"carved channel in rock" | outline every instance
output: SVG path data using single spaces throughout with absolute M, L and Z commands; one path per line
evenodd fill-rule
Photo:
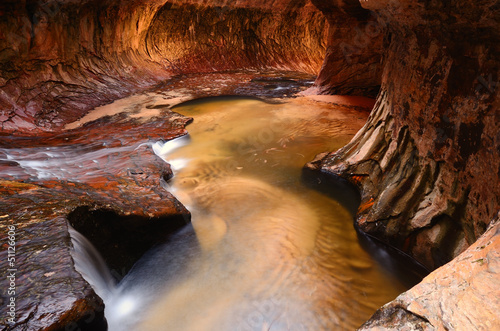
M 401 318 L 414 326 L 432 326 L 452 329 L 459 324 L 468 329 L 498 329 L 498 293 L 487 284 L 497 284 L 496 255 L 483 247 L 495 247 L 484 241 L 476 251 L 473 244 L 498 217 L 500 190 L 499 45 L 498 23 L 500 10 L 497 0 L 471 1 L 351 0 L 299 1 L 161 0 L 134 1 L 94 0 L 20 1 L 6 0 L 0 3 L 0 116 L 2 147 L 23 148 L 27 144 L 59 144 L 81 139 L 88 127 L 55 136 L 42 131 L 59 131 L 95 107 L 149 88 L 157 83 L 182 89 L 182 83 L 196 81 L 200 77 L 178 78 L 171 75 L 186 72 L 209 72 L 220 69 L 263 68 L 298 69 L 316 73 L 324 60 L 314 91 L 324 93 L 374 94 L 381 87 L 377 105 L 368 123 L 350 144 L 336 153 L 322 154 L 311 166 L 347 178 L 358 186 L 362 193 L 358 224 L 365 231 L 413 256 L 431 269 L 437 268 L 464 251 L 463 259 L 433 274 L 426 283 L 394 304 L 393 317 Z M 70 271 L 55 274 L 46 268 L 60 267 L 57 254 L 49 258 L 52 251 L 37 240 L 34 229 L 41 227 L 44 240 L 51 242 L 64 227 L 60 219 L 79 206 L 92 206 L 91 210 L 143 216 L 156 213 L 160 202 L 170 201 L 162 211 L 184 213 L 174 205 L 172 196 L 156 187 L 157 171 L 134 165 L 123 174 L 115 168 L 104 181 L 75 182 L 62 179 L 37 181 L 16 161 L 6 160 L 1 152 L 0 170 L 10 174 L 1 180 L 2 226 L 16 224 L 25 238 L 24 252 L 42 252 L 21 257 L 28 267 L 20 271 L 22 279 L 37 279 L 19 290 L 26 294 L 18 327 L 44 328 L 52 324 L 62 327 L 60 315 L 82 318 L 67 312 L 77 306 L 52 298 L 46 283 L 64 287 L 71 284 L 83 285 L 81 278 Z M 251 91 L 250 84 L 242 88 L 224 87 L 223 74 L 215 73 L 202 84 L 189 86 L 191 96 L 212 95 L 214 82 L 218 94 Z M 442 295 L 449 287 L 443 278 L 464 280 L 465 287 L 453 290 L 479 305 L 457 306 L 452 296 L 443 304 Z M 134 136 L 159 130 L 157 122 L 135 131 L 125 124 L 130 118 L 120 115 L 110 117 L 114 124 L 113 134 L 133 131 Z M 185 119 L 173 119 L 165 124 L 162 140 L 181 135 Z M 410 306 L 422 288 L 427 294 L 422 301 L 440 304 L 427 311 L 413 313 Z M 108 118 L 95 121 L 88 139 L 98 139 L 109 129 Z M 71 299 L 91 298 L 94 294 L 84 284 L 85 291 L 67 290 Z M 65 240 L 60 248 L 65 262 L 68 258 Z M 58 303 L 55 315 L 43 309 Z M 475 279 L 463 274 L 461 269 L 474 271 Z M 31 305 L 35 296 L 43 299 L 38 307 Z M 120 137 L 113 142 L 120 145 L 131 141 Z M 269 84 L 267 95 L 277 95 L 276 90 Z M 148 104 L 153 114 L 162 105 Z M 449 307 L 462 307 L 447 315 Z M 498 235 L 488 238 L 498 244 Z M 473 254 L 475 261 L 466 261 Z
M 122 279 L 145 252 L 157 245 L 166 241 L 170 236 L 189 222 L 189 215 L 166 216 L 150 217 L 131 215 L 127 216 L 119 214 L 112 210 L 96 209 L 86 206 L 76 208 L 67 216 L 69 224 L 88 239 L 97 249 L 103 257 L 111 272 L 113 277 L 118 281 Z
M 307 178 L 302 171 L 303 163 L 325 148 L 335 150 L 354 134 L 353 118 L 364 119 L 364 112 L 302 99 L 288 100 L 282 103 L 266 103 L 254 98 L 218 98 L 186 101 L 173 109 L 194 119 L 188 128 L 189 136 L 155 145 L 152 150 L 172 165 L 175 174 L 165 186 L 192 212 L 192 223 L 143 256 L 117 286 L 115 294 L 106 303 L 106 314 L 111 330 L 222 330 L 276 328 L 298 327 L 320 329 L 352 329 L 360 325 L 378 304 L 408 286 L 392 274 L 394 270 L 388 263 L 391 258 L 382 249 L 371 246 L 369 250 L 385 255 L 380 261 L 390 272 L 385 270 L 361 248 L 351 221 L 359 201 L 353 188 L 347 185 L 338 185 L 325 178 Z M 304 183 L 324 180 L 323 186 Z M 319 187 L 335 194 L 315 191 Z
M 430 271 L 411 256 L 405 253 L 401 250 L 382 241 L 376 237 L 360 229 L 357 222 L 353 222 L 361 246 L 379 263 L 389 272 L 396 275 L 406 286 L 411 287 L 415 285 L 423 279 Z M 302 178 L 303 182 L 309 187 L 313 188 L 333 198 L 351 211 L 353 215 L 358 214 L 363 208 L 357 187 L 351 182 L 339 176 L 324 172 L 318 171 L 307 166 L 303 168 Z

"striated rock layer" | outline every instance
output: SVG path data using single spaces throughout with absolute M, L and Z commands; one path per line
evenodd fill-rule
M 348 145 L 337 152 L 320 155 L 309 167 L 349 179 L 361 189 L 363 201 L 356 216 L 359 229 L 413 256 L 430 269 L 438 268 L 466 250 L 475 260 L 460 259 L 430 275 L 421 285 L 382 309 L 364 328 L 403 325 L 413 328 L 451 328 L 462 323 L 450 319 L 471 318 L 470 327 L 482 327 L 475 321 L 482 319 L 486 328 L 498 328 L 498 323 L 488 312 L 498 311 L 499 301 L 492 290 L 484 300 L 487 289 L 468 276 L 466 263 L 474 262 L 472 272 L 482 282 L 499 283 L 495 266 L 498 237 L 489 230 L 484 250 L 471 245 L 483 234 L 499 210 L 500 182 L 499 44 L 500 4 L 495 0 L 466 1 L 356 0 L 307 1 L 297 0 L 174 0 L 98 0 L 4 0 L 0 5 L 0 118 L 3 146 L 20 147 L 39 143 L 35 139 L 7 137 L 7 134 L 36 134 L 48 144 L 89 134 L 89 127 L 61 136 L 43 133 L 59 130 L 95 107 L 147 88 L 178 75 L 226 70 L 278 68 L 319 74 L 311 93 L 341 93 L 373 95 L 381 84 L 377 103 L 366 125 Z M 161 175 L 168 173 L 149 158 L 137 166 L 133 154 L 126 154 L 133 164 L 126 174 L 116 169 L 99 180 L 89 179 L 82 184 L 68 180 L 22 183 L 31 180 L 29 174 L 1 181 L 1 224 L 18 223 L 23 240 L 20 249 L 37 268 L 19 271 L 22 280 L 38 279 L 19 291 L 41 297 L 53 294 L 44 291 L 64 285 L 72 294 L 64 307 L 74 306 L 79 315 L 66 315 L 54 307 L 55 315 L 21 300 L 19 330 L 29 322 L 57 329 L 93 314 L 100 316 L 101 303 L 74 271 L 53 274 L 45 257 L 69 261 L 69 242 L 64 220 L 92 222 L 112 213 L 114 217 L 137 216 L 147 220 L 160 215 L 179 215 L 185 212 L 170 195 L 157 189 Z M 64 243 L 48 253 L 44 242 L 35 240 L 39 234 Z M 458 293 L 469 302 L 460 306 L 456 315 L 450 313 L 451 298 Z M 183 130 L 167 126 L 164 133 L 151 128 L 156 138 L 180 135 Z M 486 311 L 471 310 L 474 319 L 463 312 L 490 299 Z M 444 275 L 449 273 L 456 279 L 464 279 L 464 286 L 452 287 Z M 92 126 L 89 140 L 104 133 L 98 122 Z M 117 125 L 116 130 L 138 133 L 132 127 Z M 442 295 L 447 295 L 446 308 L 436 306 Z M 17 168 L 15 162 L 0 163 L 0 168 Z M 419 309 L 409 301 L 427 302 Z M 50 306 L 54 301 L 43 301 L 41 307 Z M 124 242 L 117 255 L 131 244 Z M 89 231 L 88 236 L 105 234 Z
M 385 41 L 384 68 L 381 91 L 374 109 L 366 124 L 349 144 L 337 152 L 320 156 L 308 166 L 347 178 L 356 184 L 362 192 L 362 203 L 358 212 L 357 225 L 364 231 L 410 254 L 430 269 L 434 269 L 449 261 L 476 241 L 499 210 L 500 134 L 499 91 L 494 83 L 499 75 L 498 42 L 500 37 L 495 27 L 500 15 L 499 9 L 493 10 L 494 1 L 477 4 L 458 4 L 444 8 L 433 0 L 421 6 L 397 0 L 385 5 L 376 2 L 364 1 L 362 6 L 379 12 L 379 20 L 389 29 Z M 451 17 L 445 22 L 443 10 Z M 450 38 L 458 32 L 463 38 Z
M 12 161 L 0 161 L 0 239 L 2 243 L 0 266 L 3 276 L 0 285 L 4 290 L 12 286 L 14 293 L 4 291 L 0 295 L 2 320 L 0 330 L 106 330 L 103 301 L 75 269 L 71 253 L 73 248 L 68 231 L 68 221 L 92 240 L 101 239 L 100 248 L 115 277 L 119 280 L 140 256 L 156 243 L 165 240 L 166 236 L 189 221 L 189 214 L 170 193 L 160 187 L 161 177 L 171 176 L 171 169 L 152 153 L 148 140 L 169 139 L 186 133 L 183 128 L 188 120 L 167 112 L 162 118 L 146 123 L 119 115 L 91 123 L 79 129 L 56 135 L 46 134 L 42 137 L 4 137 L 0 142 L 0 155 L 10 154 Z M 15 261 L 8 261 L 7 236 L 10 229 L 14 229 Z M 7 320 L 11 298 L 15 298 L 15 314 L 12 321 Z M 14 269 L 11 279 L 5 277 L 8 269 Z M 16 153 L 20 148 L 25 152 Z
M 64 124 L 80 117 L 88 110 L 132 93 L 179 74 L 254 68 L 275 68 L 316 73 L 321 65 L 325 48 L 326 22 L 322 14 L 309 2 L 281 0 L 273 1 L 186 1 L 146 0 L 140 1 L 84 0 L 80 1 L 62 0 L 41 0 L 29 1 L 7 0 L 0 3 L 0 121 L 3 131 L 47 131 L 60 129 Z
M 438 268 L 419 285 L 384 307 L 363 326 L 363 330 L 374 329 L 445 329 L 469 330 L 478 329 L 498 329 L 500 325 L 497 315 L 500 304 L 495 286 L 500 280 L 497 269 L 498 224 L 481 237 L 499 211 L 500 187 L 500 122 L 498 81 L 500 77 L 499 41 L 500 5 L 498 1 L 460 2 L 390 0 L 386 1 L 363 0 L 361 5 L 377 14 L 379 25 L 385 28 L 382 83 L 376 104 L 366 124 L 348 145 L 336 152 L 319 155 L 307 167 L 346 178 L 358 186 L 362 194 L 362 202 L 358 210 L 356 224 L 362 231 L 411 255 L 431 270 Z M 439 268 L 463 252 L 452 264 Z
M 191 119 L 172 112 L 170 108 L 181 101 L 211 95 L 262 92 L 261 97 L 272 97 L 288 95 L 294 91 L 305 89 L 301 78 L 280 81 L 279 74 L 258 75 L 246 73 L 230 74 L 215 73 L 202 75 L 191 75 L 170 81 L 168 85 L 123 99 L 97 109 L 78 121 L 67 125 L 68 130 L 54 133 L 40 133 L 35 136 L 23 135 L 2 136 L 0 140 L 0 251 L 0 267 L 3 271 L 0 286 L 6 289 L 13 285 L 15 296 L 6 291 L 0 294 L 1 314 L 0 330 L 105 330 L 104 307 L 101 299 L 75 269 L 72 253 L 73 247 L 68 231 L 68 223 L 87 237 L 100 252 L 116 280 L 121 280 L 140 257 L 157 243 L 163 242 L 173 233 L 190 221 L 190 214 L 168 191 L 166 180 L 173 176 L 170 167 L 152 152 L 159 142 L 187 134 L 184 127 Z M 8 234 L 11 227 L 15 228 L 16 259 L 10 267 L 8 258 Z M 10 309 L 7 305 L 13 297 L 16 301 L 15 316 L 11 322 L 7 319 Z M 280 84 L 277 93 L 266 89 L 269 84 Z M 16 268 L 12 279 L 6 277 L 10 268 Z
M 373 13 L 361 7 L 359 1 L 347 0 L 337 1 L 311 0 L 317 6 L 329 21 L 328 42 L 323 64 L 313 87 L 305 94 L 345 94 L 375 97 L 379 89 L 381 81 L 382 63 L 382 41 L 385 29 L 385 25 L 380 24 Z

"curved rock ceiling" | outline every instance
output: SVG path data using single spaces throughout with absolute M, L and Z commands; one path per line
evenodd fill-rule
M 63 123 L 76 119 L 88 110 L 164 80 L 177 74 L 256 68 L 275 68 L 316 73 L 320 68 L 326 46 L 327 24 L 322 14 L 307 1 L 287 1 L 263 2 L 247 1 L 207 3 L 203 1 L 69 1 L 10 1 L 1 3 L 0 38 L 0 106 L 2 110 L 0 119 L 3 131 L 52 130 L 60 128 Z

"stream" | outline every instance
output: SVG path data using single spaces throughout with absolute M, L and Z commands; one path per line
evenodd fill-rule
M 367 118 L 356 110 L 294 97 L 272 103 L 249 97 L 212 97 L 183 102 L 169 110 L 194 119 L 187 127 L 189 134 L 169 141 L 135 138 L 136 131 L 124 132 L 122 136 L 111 131 L 101 140 L 96 136 L 78 138 L 70 133 L 53 144 L 37 142 L 30 148 L 28 141 L 0 147 L 0 174 L 3 178 L 33 182 L 65 181 L 79 183 L 93 183 L 107 177 L 130 175 L 139 153 L 154 153 L 171 165 L 175 176 L 161 185 L 176 197 L 191 213 L 191 223 L 145 254 L 117 285 L 99 254 L 85 238 L 71 228 L 76 267 L 106 303 L 105 314 L 110 331 L 209 330 L 352 330 L 357 328 L 381 306 L 409 288 L 407 275 L 396 272 L 397 263 L 385 250 L 375 246 L 363 246 L 353 226 L 353 218 L 359 202 L 356 192 L 348 185 L 316 176 L 304 176 L 303 166 L 321 152 L 337 150 L 349 142 Z M 172 101 L 171 96 L 163 92 L 146 94 L 120 100 L 103 108 L 110 120 L 126 118 L 121 113 L 129 109 L 135 122 L 147 117 L 150 128 L 165 109 L 165 101 Z M 90 113 L 83 121 L 92 121 L 100 117 Z
M 249 98 L 216 98 L 186 103 L 172 110 L 195 119 L 188 127 L 189 135 L 167 142 L 158 142 L 153 145 L 154 152 L 172 165 L 174 176 L 166 186 L 192 213 L 192 224 L 183 229 L 168 242 L 146 254 L 120 283 L 106 303 L 106 316 L 111 330 L 312 330 L 355 329 L 379 307 L 406 289 L 404 285 L 373 260 L 361 247 L 352 224 L 356 195 L 345 187 L 339 187 L 335 194 L 345 201 L 351 201 L 351 206 L 341 204 L 329 194 L 320 193 L 302 180 L 302 167 L 318 153 L 339 148 L 348 142 L 353 133 L 348 131 L 344 124 L 351 119 L 345 114 L 335 112 L 332 107 L 318 104 L 314 107 L 298 103 L 272 104 Z

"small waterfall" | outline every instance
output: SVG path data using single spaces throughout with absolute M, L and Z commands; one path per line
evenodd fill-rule
M 276 105 L 248 100 L 235 102 L 212 102 L 196 108 L 176 109 L 182 115 L 196 115 L 188 135 L 167 141 L 150 142 L 149 146 L 155 154 L 170 164 L 175 176 L 160 183 L 191 211 L 191 224 L 170 235 L 166 241 L 145 253 L 116 286 L 101 256 L 82 235 L 70 228 L 75 248 L 74 255 L 76 267 L 105 302 L 105 314 L 109 331 L 212 330 L 314 330 L 355 329 L 379 307 L 406 289 L 399 280 L 384 272 L 361 247 L 352 224 L 352 214 L 358 206 L 342 185 L 328 185 L 330 191 L 322 193 L 305 185 L 302 176 L 304 163 L 323 150 L 335 150 L 344 145 L 348 138 L 343 123 L 330 108 L 312 108 L 304 113 L 302 104 Z M 349 210 L 337 201 L 347 201 Z M 323 183 L 315 175 L 312 183 Z
M 68 224 L 68 229 L 73 245 L 72 256 L 75 264 L 75 268 L 93 288 L 97 295 L 101 297 L 106 304 L 111 298 L 116 286 L 115 281 L 111 274 L 109 269 L 100 254 L 90 241 Z
M 168 154 L 181 147 L 188 145 L 191 141 L 189 134 L 185 135 L 177 138 L 175 138 L 166 142 L 160 141 L 154 143 L 152 147 L 154 153 L 158 156 L 167 161 L 164 157 Z

